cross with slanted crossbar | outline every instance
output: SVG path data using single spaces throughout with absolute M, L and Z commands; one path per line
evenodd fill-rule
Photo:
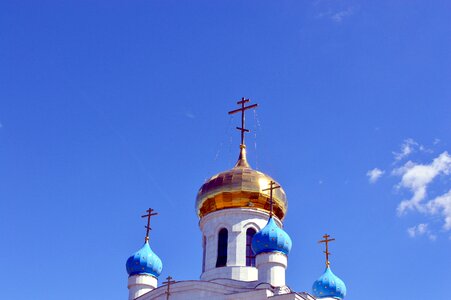
M 274 216 L 273 215 L 273 190 L 280 188 L 280 185 L 276 185 L 276 183 L 275 182 L 271 180 L 269 183 L 270 188 L 264 189 L 261 191 L 270 191 L 270 217 Z
M 145 218 L 147 218 L 147 225 L 145 226 L 146 230 L 145 242 L 148 242 L 149 240 L 149 233 L 151 229 L 150 224 L 150 220 L 152 216 L 158 215 L 158 213 L 154 212 L 155 211 L 151 208 L 149 208 L 149 209 L 145 211 L 148 213 L 140 217 Z
M 168 300 L 170 295 L 170 285 L 174 283 L 176 283 L 176 281 L 171 279 L 174 279 L 170 276 L 169 275 L 166 279 L 168 280 L 162 283 L 165 284 L 167 284 L 167 289 L 165 293 L 166 295 L 166 299 Z
M 321 240 L 317 242 L 320 243 L 325 243 L 326 247 L 326 251 L 322 251 L 325 253 L 326 257 L 326 266 L 328 266 L 330 265 L 329 258 L 330 252 L 328 250 L 328 243 L 332 241 L 335 241 L 335 238 L 329 239 L 330 235 L 326 234 L 323 236 L 324 240 Z
M 245 99 L 244 97 L 240 100 L 242 101 L 238 101 L 237 104 L 241 105 L 241 108 L 231 111 L 228 112 L 228 114 L 234 114 L 238 112 L 241 112 L 241 127 L 237 127 L 235 128 L 241 131 L 241 145 L 244 146 L 244 136 L 245 132 L 249 132 L 250 130 L 245 128 L 245 111 L 249 109 L 254 108 L 258 106 L 258 104 L 253 104 L 246 107 L 245 104 L 246 103 L 250 101 L 249 99 Z

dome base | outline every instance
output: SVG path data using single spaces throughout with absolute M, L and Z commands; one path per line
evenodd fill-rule
M 129 300 L 133 300 L 151 291 L 157 287 L 158 282 L 156 277 L 150 275 L 144 274 L 140 274 L 138 275 L 133 275 L 128 278 Z
M 285 280 L 285 273 L 287 266 L 288 261 L 286 255 L 278 252 L 274 253 L 261 253 L 256 256 L 256 265 L 258 269 L 258 281 L 262 283 L 267 283 L 274 287 L 282 287 L 286 285 Z

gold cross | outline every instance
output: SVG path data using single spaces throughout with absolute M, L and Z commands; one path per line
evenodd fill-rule
M 151 208 L 150 207 L 147 211 L 146 209 L 147 214 L 140 217 L 145 218 L 147 218 L 147 225 L 145 226 L 146 230 L 145 242 L 148 242 L 149 240 L 149 233 L 151 229 L 150 224 L 150 220 L 152 216 L 158 215 L 158 213 L 154 212 L 155 211 Z
M 258 106 L 258 104 L 253 104 L 246 107 L 245 104 L 246 103 L 250 101 L 249 99 L 245 99 L 244 97 L 240 100 L 242 101 L 238 101 L 237 104 L 241 105 L 241 108 L 231 111 L 228 112 L 229 116 L 230 114 L 234 114 L 238 112 L 241 112 L 241 127 L 237 127 L 235 128 L 241 131 L 241 145 L 244 146 L 244 136 L 245 132 L 249 132 L 250 130 L 245 128 L 245 111 L 249 109 L 254 108 Z
M 274 216 L 273 215 L 273 190 L 280 188 L 280 186 L 275 184 L 275 182 L 271 180 L 269 183 L 270 188 L 264 189 L 261 191 L 265 191 L 269 190 L 270 192 L 270 217 Z
M 326 234 L 323 236 L 324 240 L 321 240 L 317 242 L 320 243 L 325 243 L 326 247 L 326 251 L 322 251 L 325 253 L 326 257 L 326 266 L 328 267 L 330 265 L 329 258 L 330 253 L 328 247 L 329 242 L 334 241 L 335 241 L 335 238 L 329 239 L 330 235 Z
M 174 279 L 170 276 L 169 275 L 166 279 L 168 280 L 165 282 L 163 282 L 163 284 L 167 284 L 167 289 L 165 293 L 166 295 L 166 299 L 168 300 L 170 295 L 170 285 L 174 283 L 176 283 L 176 281 L 171 279 Z

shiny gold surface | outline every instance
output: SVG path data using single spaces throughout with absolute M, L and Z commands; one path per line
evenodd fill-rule
M 203 184 L 198 193 L 196 203 L 196 209 L 200 218 L 208 213 L 227 208 L 237 208 L 242 207 L 268 211 L 270 210 L 269 191 L 262 191 L 269 187 L 269 183 L 274 180 L 264 173 L 251 169 L 246 159 L 245 146 L 241 146 L 240 156 L 236 165 L 232 169 L 218 174 L 212 177 Z M 281 188 L 273 191 L 274 213 L 278 218 L 283 219 L 286 213 L 287 207 L 287 202 L 284 190 Z

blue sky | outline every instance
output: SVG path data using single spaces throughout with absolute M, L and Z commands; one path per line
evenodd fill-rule
M 252 166 L 276 178 L 286 190 L 290 206 L 284 227 L 294 240 L 287 273 L 287 284 L 297 291 L 310 291 L 312 282 L 323 272 L 324 260 L 318 241 L 326 231 L 338 240 L 331 245 L 333 271 L 347 283 L 349 300 L 449 299 L 451 228 L 451 117 L 451 4 L 447 1 L 64 1 L 1 1 L 0 12 L 0 296 L 6 299 L 123 299 L 127 297 L 125 262 L 128 256 L 142 245 L 145 223 L 138 217 L 150 206 L 161 214 L 153 220 L 151 246 L 164 262 L 163 279 L 169 274 L 177 280 L 198 278 L 201 270 L 201 237 L 194 209 L 196 191 L 208 177 L 233 166 L 238 154 L 239 134 L 234 129 L 240 119 L 226 115 L 243 95 L 260 104 L 258 110 L 249 114 L 248 154 Z

